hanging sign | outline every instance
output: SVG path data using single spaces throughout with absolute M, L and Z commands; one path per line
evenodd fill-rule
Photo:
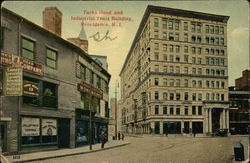
M 22 136 L 39 136 L 40 134 L 40 122 L 39 118 L 33 118 L 23 117 L 22 120 Z
M 5 96 L 22 96 L 23 90 L 22 91 L 23 85 L 23 81 L 22 68 L 20 67 L 6 67 L 5 71 L 4 72 L 4 81 L 3 86 L 4 90 L 3 92 Z
M 84 82 L 80 82 L 82 83 L 78 83 L 78 90 L 85 93 L 90 94 L 90 95 L 95 97 L 99 99 L 102 99 L 103 97 L 103 92 L 99 89 L 91 85 Z
M 55 119 L 42 119 L 42 135 L 45 136 L 53 136 L 57 135 L 57 120 Z

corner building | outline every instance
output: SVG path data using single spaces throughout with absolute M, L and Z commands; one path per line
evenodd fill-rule
M 195 132 L 199 134 L 210 135 L 218 129 L 228 129 L 229 125 L 228 81 L 227 36 L 227 26 L 228 16 L 217 15 L 184 10 L 154 6 L 148 6 L 143 17 L 133 42 L 120 73 L 121 81 L 121 102 L 123 130 L 129 133 L 160 134 L 179 134 L 188 135 Z

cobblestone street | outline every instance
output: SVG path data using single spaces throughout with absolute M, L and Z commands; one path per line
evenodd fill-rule
M 244 144 L 245 152 L 245 158 L 248 158 L 247 154 L 248 146 L 248 136 L 232 136 L 226 137 L 204 138 L 192 138 L 194 137 L 186 138 L 180 137 L 176 138 L 172 137 L 151 137 L 129 137 L 125 138 L 131 143 L 125 146 L 103 151 L 80 155 L 71 156 L 52 159 L 41 161 L 36 161 L 36 163 L 56 163 L 60 162 L 71 163 L 205 163 L 231 163 L 233 159 L 233 147 L 236 142 L 240 140 Z

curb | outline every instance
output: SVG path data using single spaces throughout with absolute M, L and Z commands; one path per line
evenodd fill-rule
M 100 149 L 89 151 L 75 153 L 71 153 L 62 155 L 52 156 L 40 158 L 31 159 L 27 160 L 19 161 L 12 161 L 12 163 L 21 163 L 33 161 L 39 161 L 48 159 L 57 158 L 70 156 L 82 154 L 92 153 L 101 151 L 108 150 L 113 148 L 125 146 L 131 143 L 124 143 L 126 144 L 122 144 L 114 146 L 108 147 L 101 149 Z

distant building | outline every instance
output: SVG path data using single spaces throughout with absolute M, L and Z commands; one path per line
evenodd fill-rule
M 110 113 L 109 117 L 110 115 L 109 122 L 109 132 L 108 132 L 110 136 L 110 138 L 115 136 L 116 119 L 115 117 L 116 115 L 116 98 L 111 98 L 110 101 Z
M 250 134 L 249 132 L 250 125 L 249 127 L 250 121 L 250 94 L 250 71 L 248 70 L 244 70 L 241 77 L 235 80 L 235 83 L 236 87 L 230 87 L 229 90 L 230 111 L 229 116 L 230 114 L 230 130 L 231 134 Z

